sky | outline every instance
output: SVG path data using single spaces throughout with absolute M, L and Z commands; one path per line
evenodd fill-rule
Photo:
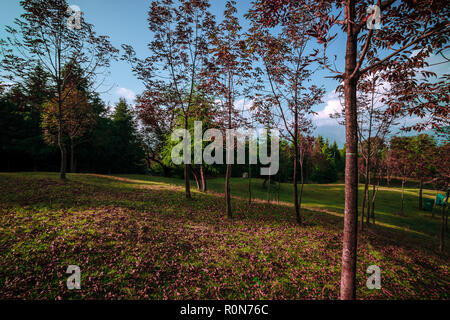
M 148 29 L 147 20 L 148 11 L 151 0 L 69 0 L 68 5 L 77 5 L 83 13 L 86 21 L 94 25 L 97 34 L 109 36 L 112 43 L 116 48 L 121 48 L 122 43 L 132 45 L 139 57 L 146 57 L 149 53 L 147 45 L 151 40 L 151 34 Z M 324 87 L 327 93 L 324 98 L 322 103 L 313 109 L 318 113 L 314 117 L 316 128 L 314 134 L 323 136 L 331 141 L 337 141 L 339 146 L 343 146 L 345 139 L 345 132 L 344 127 L 338 124 L 336 120 L 330 119 L 329 114 L 340 109 L 340 102 L 334 91 L 338 84 L 336 80 L 325 77 L 332 74 L 328 71 L 323 70 L 315 72 L 312 78 L 312 83 Z M 101 93 L 102 98 L 108 106 L 114 104 L 122 97 L 126 98 L 132 105 L 137 94 L 141 93 L 144 88 L 143 83 L 133 75 L 130 65 L 124 61 L 112 61 L 109 75 L 103 86 L 98 89 Z M 5 26 L 13 24 L 15 18 L 19 17 L 22 11 L 18 0 L 2 0 L 0 15 L 0 38 L 6 37 Z M 337 54 L 336 66 L 343 72 L 343 60 L 345 53 L 345 44 L 344 39 L 336 38 L 330 46 L 328 52 L 330 56 Z M 243 17 L 251 5 L 251 0 L 238 0 L 237 5 L 238 12 L 244 31 L 249 24 Z M 220 22 L 225 6 L 225 0 L 211 0 L 211 11 Z

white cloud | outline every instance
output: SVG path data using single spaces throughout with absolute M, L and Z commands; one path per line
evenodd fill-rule
M 115 93 L 120 97 L 122 97 L 130 101 L 131 101 L 135 100 L 136 96 L 135 92 L 133 90 L 121 87 L 119 89 L 118 87 Z
M 317 111 L 317 114 L 313 116 L 313 120 L 317 127 L 328 126 L 338 126 L 338 120 L 330 118 L 330 114 L 334 114 L 336 112 L 340 112 L 342 109 L 341 103 L 337 94 L 335 91 L 334 91 L 326 95 L 325 102 L 326 104 L 323 110 Z
M 341 148 L 345 142 L 345 129 L 343 125 L 340 125 L 336 119 L 330 118 L 330 114 L 333 114 L 342 110 L 341 102 L 336 92 L 332 91 L 325 96 L 324 101 L 325 104 L 322 110 L 317 111 L 316 110 L 317 114 L 312 116 L 313 123 L 316 125 L 316 129 L 314 132 L 314 136 L 320 135 L 324 137 L 324 138 L 328 138 L 331 142 L 336 141 Z
M 251 106 L 252 106 L 253 102 L 251 99 L 241 99 L 235 102 L 235 108 L 240 111 L 249 111 Z

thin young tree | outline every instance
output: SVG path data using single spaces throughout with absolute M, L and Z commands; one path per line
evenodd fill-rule
M 211 47 L 210 51 L 213 56 L 212 62 L 208 71 L 209 83 L 216 94 L 222 109 L 222 129 L 235 129 L 241 126 L 245 122 L 240 111 L 236 106 L 236 102 L 237 98 L 242 97 L 246 92 L 245 87 L 251 75 L 252 69 L 252 62 L 247 45 L 242 36 L 240 23 L 237 16 L 236 1 L 226 1 L 223 20 L 211 34 Z M 230 183 L 232 167 L 231 166 L 233 151 L 227 142 L 227 159 L 225 185 L 225 193 L 226 213 L 229 218 L 232 218 L 231 195 L 231 190 Z
M 435 170 L 433 163 L 435 161 L 437 144 L 436 140 L 432 136 L 425 134 L 419 134 L 412 139 L 411 144 L 411 149 L 413 160 L 415 164 L 415 169 L 413 173 L 414 177 L 419 180 L 419 189 L 418 208 L 422 211 L 423 199 L 423 188 L 425 182 L 431 182 L 433 174 Z
M 400 114 L 388 112 L 391 107 L 385 103 L 391 95 L 389 82 L 385 80 L 386 75 L 380 72 L 379 74 L 368 73 L 361 77 L 357 87 L 357 100 L 358 130 L 359 152 L 363 161 L 359 167 L 364 177 L 364 187 L 359 224 L 360 231 L 364 230 L 365 216 L 367 216 L 366 223 L 370 223 L 370 217 L 371 205 L 374 201 L 375 191 L 372 196 L 372 202 L 369 198 L 369 187 L 373 175 L 375 180 L 375 174 L 379 169 L 376 165 L 381 163 L 374 161 L 384 145 L 383 141 L 389 134 L 392 127 L 397 124 L 396 120 Z M 340 124 L 345 126 L 345 118 L 346 112 L 344 103 L 342 106 L 342 110 L 330 116 L 339 120 Z M 343 87 L 339 86 L 338 91 L 342 96 Z
M 153 36 L 153 40 L 148 45 L 151 55 L 145 59 L 138 59 L 134 50 L 130 45 L 122 45 L 125 52 L 123 58 L 131 63 L 133 71 L 145 84 L 147 95 L 153 95 L 159 99 L 168 99 L 163 103 L 177 109 L 183 116 L 183 127 L 187 132 L 189 119 L 194 101 L 196 87 L 204 81 L 202 75 L 209 56 L 209 36 L 214 25 L 214 19 L 208 10 L 210 5 L 208 0 L 159 0 L 151 2 L 148 17 L 149 28 Z M 184 163 L 185 197 L 191 199 L 190 184 L 190 163 Z
M 272 109 L 273 103 L 270 98 L 267 100 L 260 96 L 255 96 L 252 103 L 251 110 L 254 114 L 254 119 L 260 124 L 261 124 L 269 133 L 271 129 L 279 127 L 279 123 L 277 123 Z M 270 202 L 271 200 L 271 175 L 264 176 L 263 187 L 265 187 L 268 181 L 267 188 L 267 201 Z M 267 144 L 270 145 L 270 136 L 268 136 Z
M 70 149 L 70 163 L 69 172 L 75 172 L 75 147 L 82 142 L 81 138 L 95 125 L 95 115 L 92 107 L 90 103 L 88 93 L 81 88 L 71 88 L 72 84 L 67 84 L 70 92 L 64 100 L 62 107 L 62 111 L 61 119 L 58 118 L 58 106 L 57 99 L 51 99 L 43 104 L 42 117 L 42 125 L 45 140 L 51 144 L 57 143 L 60 132 L 64 139 L 68 138 Z
M 372 219 L 372 223 L 375 224 L 375 205 L 376 197 L 378 193 L 381 183 L 383 176 L 386 171 L 386 152 L 387 148 L 385 140 L 378 138 L 374 138 L 372 145 L 376 146 L 372 154 L 372 158 L 371 162 L 372 164 L 371 169 L 373 178 L 372 181 L 372 194 L 370 199 L 370 204 L 367 205 L 368 209 L 367 222 L 370 223 L 370 219 Z
M 65 0 L 29 0 L 20 2 L 24 12 L 15 22 L 16 27 L 7 26 L 6 30 L 9 36 L 0 42 L 2 57 L 2 66 L 8 79 L 15 81 L 22 79 L 38 64 L 49 74 L 54 89 L 55 101 L 57 106 L 56 113 L 58 133 L 57 140 L 61 155 L 60 174 L 61 179 L 66 179 L 67 150 L 63 135 L 63 124 L 64 102 L 69 96 L 75 86 L 68 87 L 70 77 L 73 69 L 62 70 L 67 66 L 79 66 L 83 71 L 84 76 L 93 82 L 97 76 L 105 72 L 105 68 L 109 66 L 110 60 L 116 56 L 117 50 L 110 43 L 108 37 L 96 35 L 92 25 L 86 22 L 83 15 L 72 11 Z M 74 24 L 72 19 L 76 19 Z
M 404 216 L 404 187 L 407 180 L 411 176 L 414 171 L 415 167 L 414 159 L 412 149 L 412 137 L 393 137 L 390 142 L 390 147 L 388 157 L 388 165 L 391 166 L 395 175 L 401 178 L 402 193 L 401 198 L 401 207 L 400 214 Z
M 293 198 L 297 223 L 302 224 L 301 209 L 301 199 L 299 199 L 298 188 L 299 163 L 301 156 L 299 147 L 301 143 L 302 135 L 311 130 L 312 124 L 307 115 L 313 114 L 312 107 L 321 102 L 325 90 L 315 85 L 308 86 L 308 82 L 313 72 L 314 60 L 314 54 L 308 52 L 307 48 L 311 37 L 305 35 L 305 30 L 298 26 L 295 19 L 285 24 L 278 34 L 271 34 L 265 23 L 258 20 L 256 12 L 251 11 L 247 16 L 252 22 L 249 38 L 255 57 L 259 58 L 263 67 L 261 72 L 266 80 L 262 80 L 266 91 L 263 96 L 258 98 L 271 102 L 273 106 L 272 113 L 278 117 L 283 125 L 286 139 L 292 143 L 294 151 L 293 168 Z M 301 181 L 303 179 L 303 172 L 300 168 Z M 302 19 L 299 15 L 296 19 Z

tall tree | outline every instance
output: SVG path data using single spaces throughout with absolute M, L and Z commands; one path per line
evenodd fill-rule
M 81 138 L 95 125 L 95 116 L 94 111 L 90 103 L 91 94 L 89 91 L 93 84 L 84 76 L 82 68 L 75 62 L 72 62 L 63 68 L 63 77 L 67 78 L 66 88 L 64 93 L 65 98 L 62 104 L 61 123 L 63 128 L 61 128 L 63 139 L 68 139 L 70 151 L 70 163 L 69 172 L 75 172 L 75 147 L 82 142 Z M 44 134 L 47 141 L 53 144 L 57 139 L 59 128 L 59 115 L 57 99 L 53 98 L 46 102 L 42 111 Z M 70 72 L 70 75 L 65 74 Z
M 410 178 L 414 170 L 415 165 L 412 150 L 412 137 L 393 137 L 390 142 L 390 148 L 388 157 L 388 161 L 389 165 L 393 168 L 393 173 L 401 178 L 402 184 L 401 208 L 400 213 L 402 216 L 404 213 L 404 187 L 406 182 L 408 178 Z
M 37 170 L 39 165 L 49 160 L 49 155 L 53 153 L 53 149 L 46 144 L 42 139 L 41 118 L 42 106 L 47 100 L 51 98 L 53 93 L 49 84 L 49 76 L 41 66 L 37 64 L 30 74 L 25 77 L 23 83 L 15 84 L 8 93 L 9 100 L 17 105 L 16 113 L 23 115 L 23 125 L 17 128 L 13 134 L 22 137 L 12 145 L 16 148 L 23 150 L 26 156 L 32 163 L 29 168 L 33 170 Z
M 2 65 L 8 79 L 15 81 L 22 79 L 39 63 L 50 76 L 54 88 L 57 107 L 58 131 L 58 145 L 61 153 L 60 178 L 66 179 L 67 150 L 63 137 L 63 104 L 72 91 L 68 86 L 68 80 L 71 74 L 71 68 L 63 72 L 63 68 L 68 65 L 76 65 L 70 62 L 76 62 L 84 71 L 86 77 L 93 78 L 105 67 L 109 66 L 110 59 L 118 52 L 110 43 L 106 36 L 98 36 L 93 30 L 93 26 L 85 21 L 83 15 L 79 15 L 79 28 L 69 27 L 68 20 L 70 16 L 67 2 L 63 0 L 28 0 L 19 2 L 25 11 L 15 22 L 17 28 L 7 26 L 6 30 L 9 36 L 0 42 L 2 55 Z
M 77 88 L 72 88 L 70 93 L 64 100 L 62 107 L 61 122 L 59 118 L 57 99 L 51 99 L 43 105 L 42 120 L 42 126 L 44 130 L 44 135 L 47 141 L 53 144 L 59 139 L 60 132 L 63 139 L 68 138 L 70 146 L 70 165 L 69 172 L 75 172 L 75 158 L 74 154 L 76 145 L 81 142 L 80 138 L 95 124 L 95 116 L 91 107 L 87 93 Z
M 317 38 L 318 42 L 323 44 L 323 64 L 329 70 L 343 83 L 345 97 L 346 117 L 345 211 L 344 216 L 344 231 L 340 299 L 355 299 L 356 291 L 357 207 L 358 203 L 357 118 L 357 84 L 362 75 L 370 71 L 374 72 L 390 69 L 391 80 L 403 78 L 407 72 L 425 66 L 425 59 L 448 43 L 450 24 L 448 17 L 448 4 L 443 0 L 397 1 L 393 0 L 377 1 L 377 7 L 372 6 L 372 1 L 363 1 L 347 0 L 343 1 L 313 0 L 260 0 L 254 2 L 254 10 L 258 12 L 261 21 L 268 25 L 289 24 L 299 15 L 313 14 L 308 22 L 311 26 L 308 34 Z M 326 46 L 337 36 L 343 36 L 346 42 L 345 71 L 335 70 L 330 64 Z M 383 24 L 381 29 L 376 29 L 380 19 L 381 14 Z M 412 50 L 420 50 L 420 54 L 412 55 Z M 336 28 L 341 31 L 333 33 Z
M 236 107 L 235 103 L 237 98 L 243 95 L 243 88 L 251 74 L 251 68 L 252 62 L 248 51 L 246 42 L 242 38 L 240 22 L 237 17 L 236 1 L 227 1 L 225 5 L 224 19 L 211 34 L 212 41 L 211 50 L 213 57 L 208 71 L 209 79 L 213 89 L 216 93 L 221 105 L 223 118 L 221 127 L 224 129 L 235 129 L 241 126 L 243 121 L 240 111 Z M 231 147 L 227 141 L 227 161 L 225 187 L 226 215 L 232 219 L 231 194 L 230 181 L 231 177 L 233 154 L 234 150 L 228 149 Z
M 188 131 L 188 122 L 194 98 L 195 88 L 203 82 L 202 71 L 207 63 L 209 55 L 208 48 L 208 36 L 214 24 L 213 16 L 208 12 L 210 5 L 208 0 L 158 0 L 151 2 L 148 16 L 149 28 L 153 35 L 153 39 L 148 46 L 151 52 L 150 56 L 143 60 L 137 58 L 134 49 L 128 45 L 123 45 L 125 52 L 123 58 L 131 62 L 133 70 L 144 83 L 148 92 L 161 99 L 167 99 L 165 104 L 179 110 L 183 116 L 184 120 L 183 128 Z M 186 198 L 191 198 L 189 177 L 190 165 L 185 162 L 184 167 L 185 191 Z
M 369 201 L 369 187 L 371 180 L 371 175 L 379 169 L 373 165 L 381 163 L 372 161 L 384 146 L 383 142 L 389 133 L 392 127 L 397 124 L 395 121 L 399 114 L 390 112 L 390 106 L 386 103 L 392 94 L 390 83 L 384 79 L 388 76 L 383 71 L 376 74 L 368 72 L 361 77 L 357 86 L 357 99 L 358 131 L 359 150 L 363 161 L 360 167 L 362 173 L 364 177 L 364 189 L 361 207 L 360 228 L 361 232 L 364 226 L 365 211 L 367 207 L 367 223 L 369 223 L 371 201 Z M 345 117 L 346 113 L 345 106 L 342 104 L 342 110 L 331 117 L 341 119 L 340 124 L 345 125 Z M 340 86 L 338 91 L 342 94 L 343 87 Z
M 317 138 L 312 141 L 312 145 L 311 156 L 313 164 L 313 170 L 311 174 L 311 179 L 317 182 L 322 183 L 326 183 L 335 182 L 337 179 L 337 172 L 335 162 L 335 152 L 330 146 L 328 139 L 324 140 L 322 136 L 319 135 Z
M 371 145 L 374 146 L 370 163 L 371 164 L 370 171 L 372 174 L 371 182 L 372 180 L 372 194 L 370 200 L 367 196 L 368 205 L 367 203 L 367 223 L 370 223 L 370 219 L 372 219 L 372 223 L 375 224 L 375 203 L 376 197 L 380 187 L 383 176 L 386 172 L 386 153 L 387 151 L 386 140 L 377 137 L 373 137 Z
M 301 151 L 300 147 L 302 143 L 303 135 L 307 135 L 312 128 L 312 124 L 307 115 L 312 113 L 312 107 L 321 102 L 325 90 L 314 85 L 306 86 L 313 72 L 313 64 L 315 57 L 307 49 L 311 37 L 305 34 L 306 29 L 298 25 L 298 21 L 302 21 L 306 18 L 296 14 L 294 19 L 286 22 L 278 34 L 272 35 L 266 26 L 266 22 L 258 19 L 257 11 L 252 11 L 247 15 L 252 21 L 252 26 L 250 32 L 249 40 L 252 45 L 255 56 L 261 60 L 266 81 L 262 87 L 268 87 L 268 93 L 261 97 L 256 97 L 256 100 L 261 99 L 269 101 L 274 105 L 273 111 L 284 125 L 285 138 L 293 144 L 294 148 L 293 198 L 297 223 L 302 224 L 301 212 L 301 201 L 298 194 L 298 166 L 301 166 L 300 171 L 301 181 L 303 181 L 303 162 L 300 163 Z
M 432 180 L 434 171 L 433 160 L 437 156 L 436 151 L 437 144 L 435 139 L 431 136 L 426 134 L 419 134 L 412 139 L 411 144 L 412 160 L 415 164 L 415 169 L 413 173 L 415 177 L 419 180 L 419 202 L 418 207 L 421 211 L 422 207 L 423 197 L 423 190 L 424 182 L 428 180 L 428 182 Z
M 115 159 L 112 171 L 122 173 L 127 173 L 143 171 L 144 163 L 144 155 L 138 131 L 134 113 L 128 105 L 125 99 L 121 98 L 115 108 L 112 118 L 113 134 L 112 141 L 114 145 L 114 159 Z

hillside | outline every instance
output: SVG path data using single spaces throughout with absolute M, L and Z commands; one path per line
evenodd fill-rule
M 181 180 L 142 176 L 113 176 L 70 174 L 66 182 L 59 181 L 56 174 L 45 173 L 13 174 L 1 173 L 0 178 L 0 295 L 4 298 L 59 299 L 83 298 L 94 299 L 130 298 L 135 299 L 337 299 L 339 294 L 340 268 L 342 248 L 342 231 L 343 185 L 311 185 L 306 188 L 304 205 L 309 208 L 321 208 L 303 210 L 305 226 L 295 224 L 294 211 L 288 201 L 289 187 L 283 184 L 280 204 L 261 201 L 248 205 L 244 192 L 247 181 L 235 179 L 232 185 L 235 194 L 243 198 L 233 198 L 234 220 L 224 218 L 224 202 L 219 192 L 221 181 L 209 181 L 210 194 L 195 193 L 192 200 L 184 200 Z M 449 299 L 449 276 L 448 251 L 441 256 L 437 251 L 438 218 L 431 219 L 430 213 L 412 210 L 416 205 L 416 190 L 408 189 L 406 195 L 406 215 L 402 217 L 394 215 L 399 197 L 398 190 L 383 189 L 379 197 L 376 213 L 382 224 L 372 226 L 359 237 L 358 252 L 357 297 L 363 299 Z M 66 270 L 69 265 L 80 265 L 82 277 L 82 291 L 69 291 L 66 287 Z M 379 265 L 382 273 L 382 290 L 366 289 L 366 269 L 371 265 Z M 261 181 L 255 181 L 255 195 L 264 198 Z

